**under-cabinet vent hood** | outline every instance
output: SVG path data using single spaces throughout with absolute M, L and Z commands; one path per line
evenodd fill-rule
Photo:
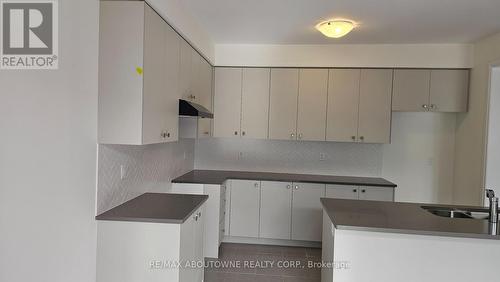
M 213 113 L 212 113 L 206 108 L 201 105 L 197 104 L 193 102 L 180 99 L 179 102 L 179 115 L 182 116 L 189 116 L 207 118 L 213 118 Z

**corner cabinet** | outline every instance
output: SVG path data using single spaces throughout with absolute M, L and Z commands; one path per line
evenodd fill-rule
M 145 2 L 123 1 L 101 1 L 100 6 L 99 70 L 98 137 L 98 142 L 106 144 L 124 144 L 137 145 L 178 141 L 179 58 L 181 37 Z

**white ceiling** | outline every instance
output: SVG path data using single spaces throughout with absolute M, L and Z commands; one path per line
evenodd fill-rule
M 212 38 L 216 44 L 330 44 L 347 43 L 352 44 L 399 43 L 468 43 L 500 31 L 500 0 L 182 0 L 187 10 L 194 15 Z M 318 22 L 330 18 L 344 18 L 351 19 L 359 23 L 359 27 L 342 39 L 327 39 L 313 28 Z

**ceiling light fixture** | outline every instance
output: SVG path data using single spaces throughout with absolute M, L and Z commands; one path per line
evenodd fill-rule
M 320 31 L 321 33 L 327 37 L 334 38 L 339 38 L 345 36 L 355 28 L 355 24 L 353 22 L 346 20 L 327 20 L 316 25 L 316 29 Z

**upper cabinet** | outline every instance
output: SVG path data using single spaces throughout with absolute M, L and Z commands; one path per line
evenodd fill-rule
M 181 38 L 171 28 L 155 11 L 144 2 L 112 1 L 102 1 L 100 6 L 99 74 L 98 137 L 99 143 L 116 144 L 130 144 L 137 145 L 176 141 L 178 133 L 178 108 L 179 52 Z
M 328 105 L 326 139 L 327 141 L 350 142 L 354 142 L 357 140 L 358 130 L 358 117 L 359 99 L 360 69 L 332 69 L 329 72 Z
M 271 70 L 269 117 L 269 139 L 282 140 L 296 140 L 297 120 L 298 87 L 299 81 L 299 70 L 290 68 L 276 68 Z
M 430 81 L 430 107 L 432 111 L 445 112 L 466 112 L 468 104 L 469 73 L 468 70 L 431 70 Z
M 268 133 L 269 89 L 270 69 L 266 68 L 216 68 L 215 73 L 214 121 L 214 137 L 238 137 L 245 138 L 266 139 Z
M 298 113 L 297 114 L 297 140 L 321 141 L 325 141 L 326 114 L 327 108 L 328 70 L 326 69 L 301 69 L 299 75 Z
M 468 102 L 469 70 L 451 70 L 447 69 L 439 70 L 411 69 L 396 69 L 394 73 L 393 111 L 414 112 L 423 112 L 427 111 L 442 112 L 466 112 Z
M 358 139 L 360 142 L 375 143 L 390 143 L 391 129 L 391 102 L 393 69 L 361 69 L 360 86 L 359 116 L 358 127 Z
M 269 105 L 269 98 L 270 68 L 245 68 L 242 72 L 242 94 L 241 127 L 241 137 L 246 138 L 266 139 L 268 135 Z
M 415 112 L 427 111 L 427 106 L 429 103 L 430 75 L 430 70 L 399 69 L 394 71 L 393 94 L 393 99 L 392 108 L 394 111 Z
M 384 143 L 390 143 L 391 116 L 392 73 L 391 69 L 331 69 L 329 75 L 328 100 L 328 117 L 326 131 L 326 141 L 351 142 Z
M 270 95 L 269 130 L 269 138 L 281 140 L 300 140 L 325 141 L 326 110 L 328 79 L 328 69 L 292 69 L 278 68 L 271 71 Z
M 242 72 L 242 68 L 215 68 L 215 74 L 214 117 L 214 137 L 240 137 L 241 109 L 241 94 Z

